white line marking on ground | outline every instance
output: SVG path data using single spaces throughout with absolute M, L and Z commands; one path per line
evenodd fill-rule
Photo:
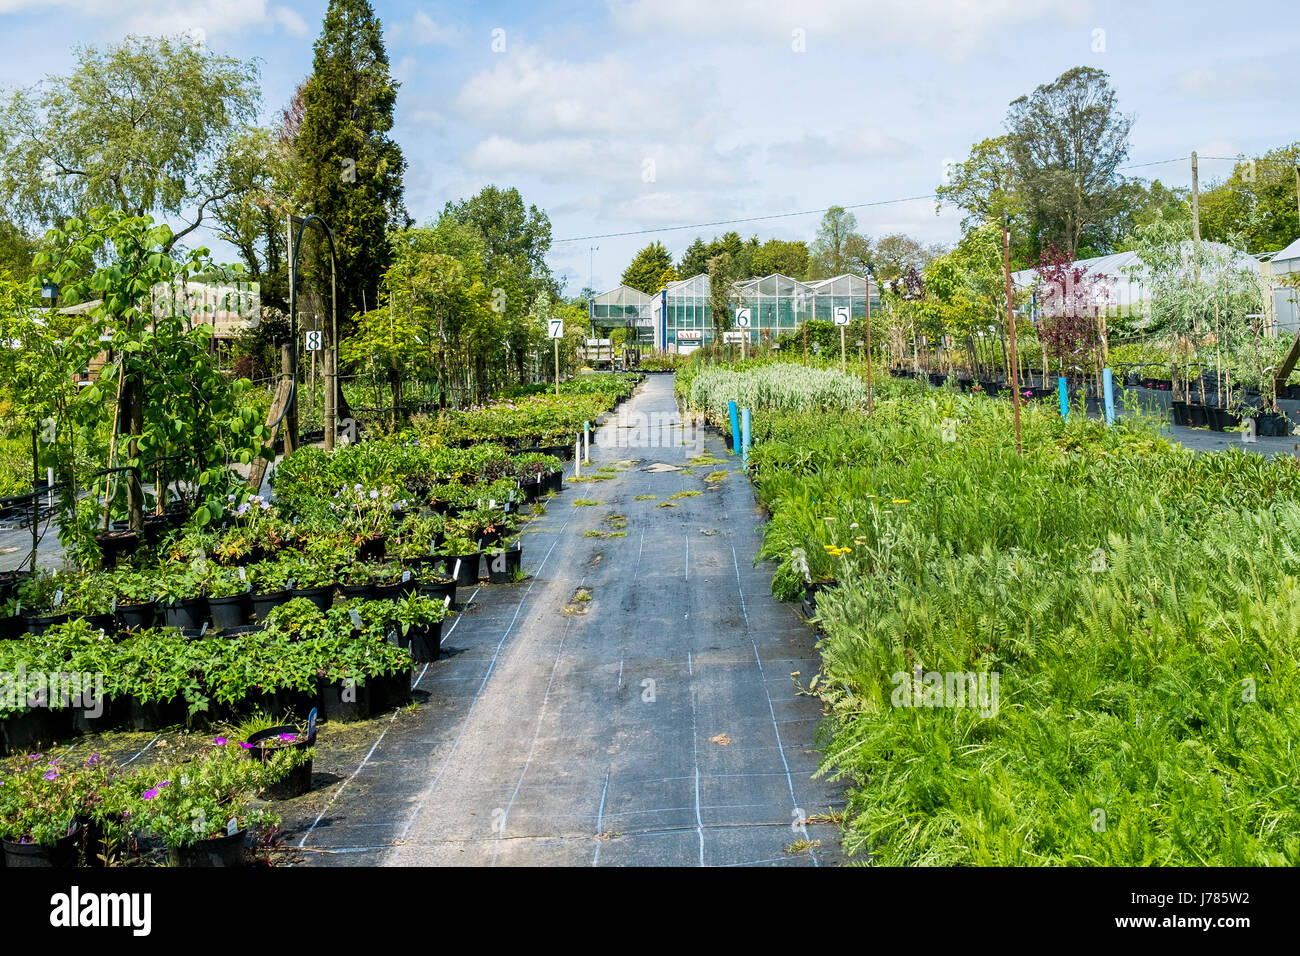
M 593 857 L 592 866 L 595 867 L 599 865 L 600 850 L 603 842 L 603 813 L 608 789 L 609 775 L 608 767 L 604 779 L 596 826 L 596 845 L 595 852 Z
M 451 749 L 444 760 L 438 772 L 425 790 L 401 832 L 399 841 L 405 841 L 412 826 L 440 781 L 455 754 L 467 728 L 475 708 L 478 703 L 496 665 L 500 652 L 513 628 L 519 615 L 542 571 L 558 543 L 562 532 L 569 522 L 566 520 L 559 530 L 554 541 L 534 575 L 517 608 L 515 613 L 497 645 L 488 668 L 463 720 L 459 731 Z
M 495 866 L 501 839 L 504 833 L 510 812 L 527 773 L 540 736 L 540 730 L 544 720 L 555 675 L 561 660 L 563 647 L 572 619 L 568 618 L 565 623 L 553 663 L 547 686 L 537 718 L 534 733 L 526 759 L 515 788 L 500 820 L 494 844 L 491 866 Z M 580 582 L 580 588 L 585 581 L 585 575 Z
M 747 636 L 749 636 L 767 700 L 779 751 L 785 772 L 794 811 L 800 810 L 794 790 L 792 775 L 790 771 L 772 701 L 766 682 L 766 678 L 756 642 L 749 630 L 749 623 L 735 546 L 732 542 L 733 564 L 736 574 L 737 590 L 745 620 Z M 810 847 L 808 852 L 815 866 L 819 866 L 815 851 Z M 809 840 L 806 825 L 800 822 L 799 827 L 805 840 Z

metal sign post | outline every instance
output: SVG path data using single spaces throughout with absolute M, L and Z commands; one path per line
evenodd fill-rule
M 557 397 L 559 394 L 560 375 L 559 352 L 559 341 L 563 336 L 563 319 L 548 319 L 548 335 L 553 340 L 554 348 L 555 392 Z
M 846 371 L 847 362 L 846 359 L 846 330 L 850 320 L 850 306 L 834 306 L 834 324 L 839 327 L 841 342 L 841 365 L 842 371 Z

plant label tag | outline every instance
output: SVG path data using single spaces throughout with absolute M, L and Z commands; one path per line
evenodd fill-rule
M 408 570 L 404 570 L 401 579 L 402 583 L 408 583 L 411 579 L 411 572 Z
M 307 729 L 307 735 L 310 741 L 316 735 L 317 712 L 317 708 L 313 707 L 309 714 Z
M 237 816 L 230 818 L 226 825 L 226 829 L 227 835 L 232 836 L 238 832 L 238 819 Z
M 299 522 L 299 518 L 296 514 L 293 519 L 292 524 L 295 526 L 297 526 Z
M 360 629 L 362 625 L 362 622 L 359 614 L 356 608 L 352 608 L 349 612 L 350 617 L 354 627 Z
M 429 542 L 429 553 L 432 557 L 436 551 L 435 541 L 432 537 Z
M 62 605 L 64 591 L 60 587 L 56 592 L 53 598 L 52 607 L 56 608 Z
M 286 590 L 294 590 L 294 580 L 291 578 L 286 580 L 285 587 Z
M 398 642 L 396 632 L 395 630 L 391 630 L 387 633 L 386 638 L 391 645 L 397 646 Z
M 452 573 L 452 577 L 458 579 L 460 574 L 461 563 L 461 559 L 457 557 Z
M 495 509 L 496 503 L 494 499 L 490 499 L 489 502 L 489 509 Z
M 246 568 L 242 566 L 238 568 L 238 575 L 241 581 L 246 583 L 247 579 Z
M 444 607 L 450 609 L 451 599 L 450 595 L 444 595 Z
M 118 601 L 118 597 L 114 596 L 111 603 L 110 612 L 111 614 L 115 614 L 116 612 Z
M 200 629 L 200 633 L 199 637 L 201 638 L 205 635 L 207 630 L 209 626 L 209 622 L 205 621 Z

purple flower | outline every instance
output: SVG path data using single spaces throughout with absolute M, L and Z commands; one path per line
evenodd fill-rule
M 38 760 L 43 758 L 43 754 L 38 753 L 36 754 L 29 754 L 27 758 L 29 761 L 33 761 Z
M 240 742 L 239 746 L 244 749 L 255 749 L 253 745 L 247 742 Z
M 298 735 L 286 733 L 278 734 L 278 739 L 288 742 L 295 741 Z
M 100 763 L 102 759 L 100 754 L 96 753 L 90 756 L 86 763 L 87 766 L 91 767 L 96 766 Z
M 48 771 L 43 775 L 45 780 L 50 781 L 57 779 L 59 775 L 57 770 L 52 769 Z
M 227 743 L 227 739 L 223 737 L 216 737 L 214 740 L 214 744 L 218 746 L 225 746 Z
M 157 797 L 159 792 L 158 788 L 153 788 L 146 791 L 142 794 L 142 800 L 151 800 Z
M 158 789 L 160 789 L 169 785 L 170 781 L 163 781 L 158 785 Z

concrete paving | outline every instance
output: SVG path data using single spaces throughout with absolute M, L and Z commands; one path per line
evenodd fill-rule
M 286 824 L 286 840 L 305 849 L 306 863 L 326 865 L 822 865 L 839 861 L 838 828 L 800 822 L 842 804 L 839 787 L 810 779 L 819 759 L 813 737 L 820 713 L 817 699 L 797 693 L 793 671 L 806 683 L 819 666 L 814 635 L 794 608 L 770 597 L 770 568 L 752 566 L 762 523 L 749 485 L 720 441 L 684 427 L 677 417 L 670 376 L 652 376 L 592 445 L 588 476 L 617 462 L 610 479 L 569 484 L 523 538 L 525 582 L 480 588 L 444 640 L 444 657 L 418 675 L 417 690 L 424 700 L 416 721 L 395 721 L 338 787 L 318 819 Z M 704 453 L 727 460 L 687 472 L 690 458 Z M 655 416 L 656 428 L 638 427 L 638 415 Z M 729 472 L 721 481 L 704 481 L 714 471 Z

